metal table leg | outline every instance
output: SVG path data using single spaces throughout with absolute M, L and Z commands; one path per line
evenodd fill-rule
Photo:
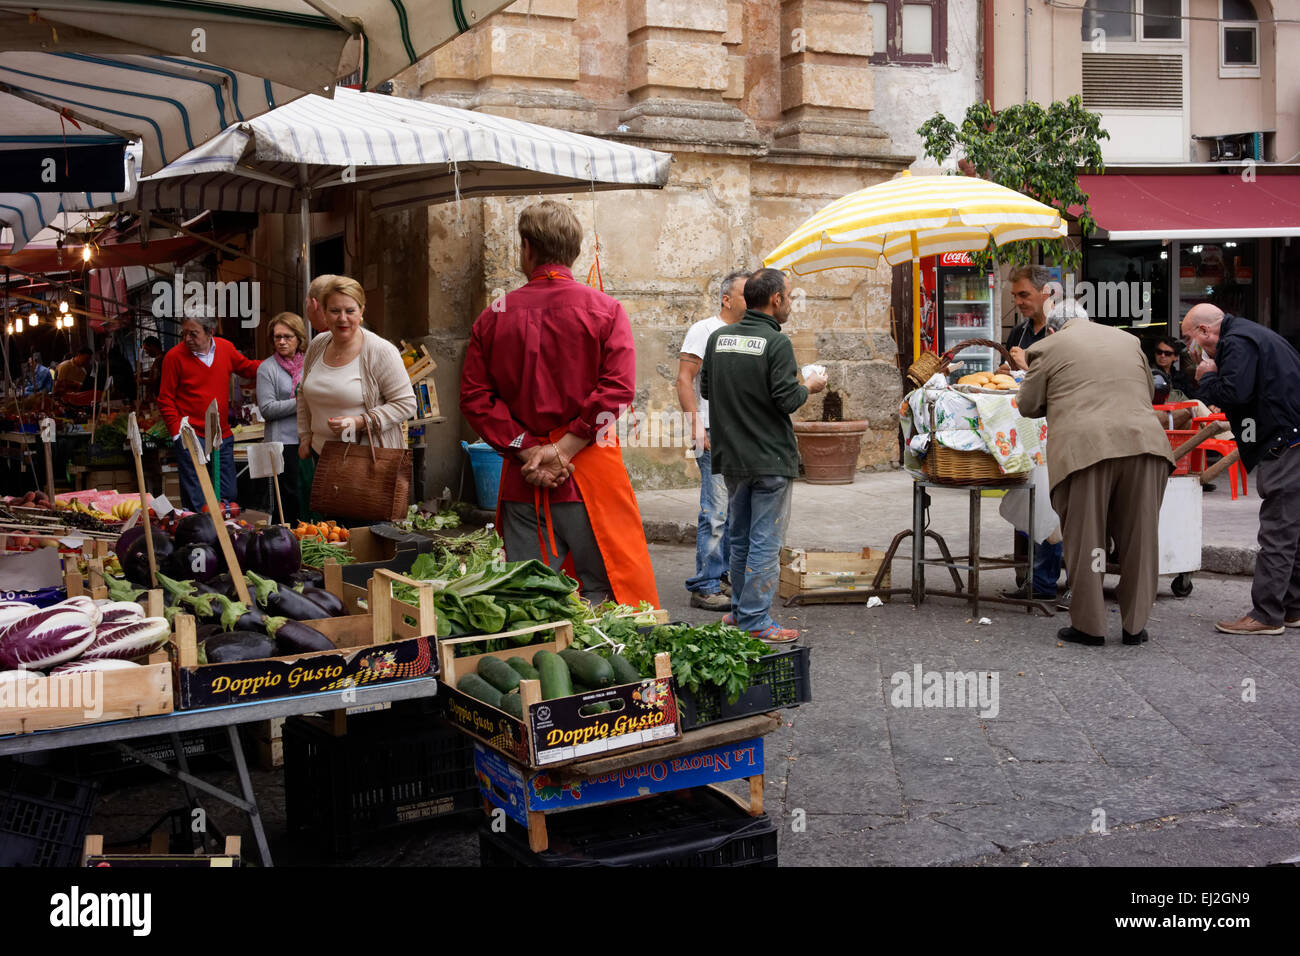
M 249 775 L 237 725 L 231 724 L 227 729 L 238 772 L 243 798 L 247 805 L 245 809 L 253 829 L 260 856 L 264 866 L 269 867 L 273 865 L 259 809 Z
M 969 588 L 972 605 L 972 618 L 977 621 L 979 617 L 980 583 L 980 517 L 981 491 L 978 487 L 970 489 L 969 525 L 970 555 L 970 569 L 968 573 Z
M 924 529 L 924 511 L 925 489 L 914 482 L 913 491 L 913 520 L 912 541 L 913 545 L 912 566 L 912 603 L 919 606 L 924 601 L 925 587 L 925 567 L 924 560 L 926 535 Z
M 1034 577 L 1036 562 L 1036 549 L 1034 519 L 1035 499 L 1035 489 L 1031 481 L 1028 489 L 1029 495 L 1029 509 L 1027 529 L 1028 544 L 1027 542 L 1028 565 L 1026 579 L 1028 583 L 1026 593 L 1031 601 L 1034 597 Z M 1025 612 L 1030 615 L 1033 611 L 1027 607 Z
M 184 789 L 188 807 L 192 818 L 194 809 L 200 809 L 206 820 L 206 813 L 199 802 L 197 793 L 186 778 L 190 776 L 187 757 L 184 751 L 183 742 L 179 733 L 173 733 L 169 735 L 172 743 L 177 765 L 182 774 L 177 776 Z M 201 833 L 196 833 L 191 824 L 190 829 L 191 845 L 198 852 L 207 852 L 207 831 L 206 826 Z

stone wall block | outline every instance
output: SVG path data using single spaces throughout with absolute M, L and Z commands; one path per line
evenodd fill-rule
M 782 68 L 782 101 L 784 109 L 789 110 L 801 106 L 810 106 L 867 111 L 873 109 L 873 76 L 869 69 L 820 63 L 788 62 Z

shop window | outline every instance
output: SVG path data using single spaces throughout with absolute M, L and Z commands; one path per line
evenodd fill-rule
M 1258 18 L 1250 0 L 1220 0 L 1220 61 L 1219 74 L 1221 78 L 1250 77 L 1259 77 L 1259 43 Z
M 932 65 L 946 63 L 946 0 L 877 0 L 866 5 L 873 22 L 873 51 L 871 62 L 877 64 L 912 65 Z
M 1083 7 L 1081 40 L 1096 45 L 1102 42 L 1183 41 L 1183 0 L 1087 0 Z

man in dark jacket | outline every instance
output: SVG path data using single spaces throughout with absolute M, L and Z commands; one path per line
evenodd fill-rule
M 824 375 L 810 375 L 806 386 L 799 384 L 792 343 L 780 329 L 791 312 L 789 278 L 777 269 L 761 269 L 748 279 L 743 290 L 747 311 L 737 323 L 715 330 L 707 344 L 700 377 L 701 396 L 710 402 L 712 467 L 725 478 L 729 496 L 732 610 L 723 620 L 773 644 L 797 641 L 800 632 L 777 627 L 770 612 L 779 577 L 779 553 L 787 529 L 792 481 L 798 476 L 798 454 L 790 415 L 827 384 Z
M 1231 423 L 1242 462 L 1247 471 L 1259 465 L 1256 486 L 1261 499 L 1258 536 L 1259 546 L 1253 585 L 1251 611 L 1238 620 L 1217 622 L 1218 631 L 1233 634 L 1282 635 L 1284 627 L 1300 627 L 1300 449 L 1300 353 L 1278 334 L 1244 318 L 1225 314 L 1209 303 L 1193 306 L 1180 327 L 1185 343 L 1199 347 L 1204 356 L 1196 371 L 1199 400 L 1223 409 Z

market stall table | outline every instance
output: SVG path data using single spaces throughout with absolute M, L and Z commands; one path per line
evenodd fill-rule
M 264 866 L 273 866 L 255 794 L 253 790 L 239 736 L 239 725 L 278 718 L 436 696 L 437 682 L 432 676 L 375 685 L 349 688 L 347 704 L 341 704 L 339 691 L 175 712 L 169 714 L 0 737 L 0 757 L 93 744 L 111 742 L 125 754 L 183 782 L 191 808 L 196 804 L 196 788 L 244 811 L 249 818 Z M 227 730 L 240 782 L 241 794 L 227 792 L 190 774 L 180 735 L 186 732 L 224 726 Z M 124 741 L 170 734 L 177 763 L 175 768 L 131 748 Z

